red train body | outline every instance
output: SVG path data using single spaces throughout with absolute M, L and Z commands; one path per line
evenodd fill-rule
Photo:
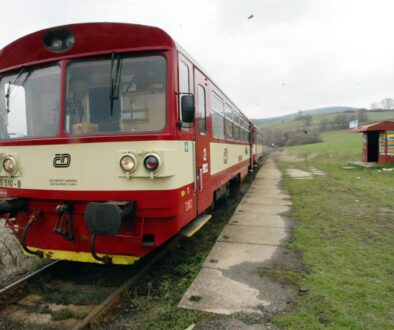
M 242 181 L 250 167 L 261 156 L 257 141 L 258 131 L 251 123 L 210 79 L 202 69 L 163 31 L 157 28 L 131 24 L 105 23 L 88 23 L 57 27 L 36 32 L 17 40 L 0 51 L 0 158 L 2 166 L 0 170 L 0 212 L 14 231 L 26 253 L 50 258 L 103 263 L 130 264 L 165 242 L 205 211 L 225 190 L 230 180 L 239 177 Z

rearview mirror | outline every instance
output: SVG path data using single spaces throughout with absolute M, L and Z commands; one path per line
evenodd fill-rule
M 183 95 L 181 99 L 181 101 L 182 121 L 186 123 L 190 123 L 194 122 L 195 114 L 195 109 L 194 96 L 192 95 Z

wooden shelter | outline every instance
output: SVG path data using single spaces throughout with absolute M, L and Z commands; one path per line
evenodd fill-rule
M 376 123 L 362 126 L 349 130 L 352 132 L 363 132 L 363 162 L 377 162 L 383 164 L 390 163 L 394 163 L 394 121 L 384 121 Z

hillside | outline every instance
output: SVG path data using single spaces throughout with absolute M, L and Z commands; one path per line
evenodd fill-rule
M 350 121 L 357 119 L 359 120 L 359 125 L 367 124 L 385 120 L 394 120 L 394 110 L 388 111 L 389 110 L 357 111 L 350 111 L 348 107 L 347 111 L 333 113 L 313 114 L 307 112 L 292 117 L 288 116 L 271 122 L 257 125 L 262 132 L 263 138 L 263 143 L 267 145 L 286 146 L 315 143 L 321 141 L 320 132 L 329 131 L 343 129 L 348 129 Z
M 336 107 L 325 107 L 314 109 L 309 110 L 301 111 L 302 115 L 309 115 L 328 114 L 344 112 L 351 111 L 356 111 L 359 109 L 358 108 L 338 106 Z M 297 118 L 300 114 L 301 113 L 297 112 L 295 113 L 294 113 L 282 116 L 268 118 L 256 119 L 252 119 L 252 120 L 257 126 L 269 124 L 280 121 L 285 120 L 291 120 Z

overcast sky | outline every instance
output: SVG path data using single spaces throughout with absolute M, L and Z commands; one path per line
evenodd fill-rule
M 100 21 L 137 23 L 156 26 L 165 30 L 189 52 L 205 69 L 231 99 L 249 116 L 255 118 L 269 117 L 326 106 L 342 106 L 369 107 L 372 102 L 388 97 L 394 97 L 394 1 L 390 0 L 200 0 L 60 0 L 2 0 L 0 15 L 0 48 L 26 34 L 48 27 L 70 23 Z

